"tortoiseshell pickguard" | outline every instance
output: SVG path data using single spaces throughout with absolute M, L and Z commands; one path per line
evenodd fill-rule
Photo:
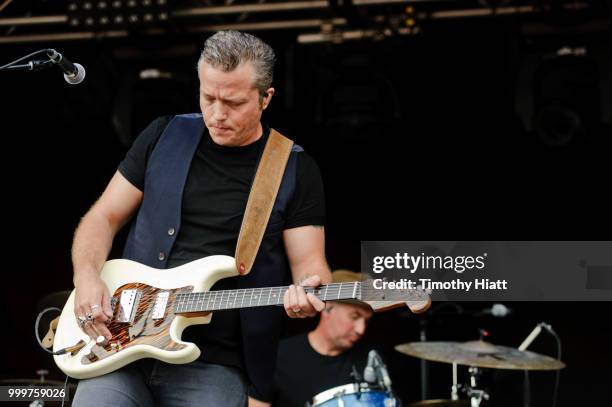
M 97 345 L 92 348 L 92 354 L 82 358 L 82 364 L 94 363 L 130 347 L 141 344 L 150 345 L 163 350 L 174 351 L 182 349 L 187 345 L 174 342 L 169 335 L 169 328 L 175 316 L 173 311 L 177 295 L 189 293 L 193 290 L 193 285 L 174 289 L 162 289 L 139 283 L 129 283 L 118 288 L 113 295 L 115 305 L 113 309 L 113 318 L 107 326 L 113 336 L 106 346 Z M 137 290 L 141 293 L 138 305 L 134 312 L 133 324 L 116 321 L 119 312 L 121 293 L 125 290 Z M 163 319 L 152 319 L 151 315 L 157 294 L 162 291 L 170 292 Z

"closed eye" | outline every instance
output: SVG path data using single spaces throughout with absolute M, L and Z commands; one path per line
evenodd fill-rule
M 238 107 L 243 105 L 247 102 L 243 101 L 227 101 L 226 104 L 232 107 Z

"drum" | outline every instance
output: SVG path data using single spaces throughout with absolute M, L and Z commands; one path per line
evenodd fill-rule
M 399 407 L 398 401 L 387 392 L 380 389 L 367 383 L 351 383 L 329 389 L 318 394 L 313 398 L 310 407 Z

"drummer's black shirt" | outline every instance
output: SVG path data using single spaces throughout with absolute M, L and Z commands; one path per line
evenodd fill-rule
M 329 356 L 321 355 L 312 348 L 306 334 L 289 338 L 282 341 L 279 347 L 275 377 L 276 394 L 273 407 L 304 407 L 306 402 L 311 402 L 314 396 L 326 390 L 339 386 L 356 382 L 356 378 L 351 375 L 354 367 L 359 376 L 363 377 L 363 372 L 367 362 L 368 350 L 358 342 L 354 347 L 337 356 Z

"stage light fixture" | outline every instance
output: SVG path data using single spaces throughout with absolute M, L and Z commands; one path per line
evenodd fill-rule
M 113 28 L 118 28 L 129 29 L 150 27 L 168 20 L 170 15 L 169 10 L 169 2 L 166 0 L 72 0 L 67 5 L 68 24 L 77 29 L 81 27 L 85 27 L 91 30 L 105 30 Z

